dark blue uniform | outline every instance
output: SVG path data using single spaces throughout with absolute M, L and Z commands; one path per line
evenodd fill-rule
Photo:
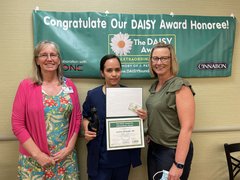
M 100 86 L 92 90 L 88 91 L 86 99 L 83 105 L 83 118 L 87 118 L 91 116 L 91 108 L 96 107 L 98 117 L 100 122 L 100 126 L 98 134 L 96 138 L 92 140 L 87 143 L 88 154 L 87 161 L 87 169 L 88 175 L 91 180 L 115 180 L 119 179 L 123 180 L 127 180 L 131 165 L 134 167 L 141 165 L 140 152 L 142 151 L 138 148 L 134 149 L 120 150 L 107 151 L 106 132 L 106 95 L 103 93 L 102 88 L 104 86 Z

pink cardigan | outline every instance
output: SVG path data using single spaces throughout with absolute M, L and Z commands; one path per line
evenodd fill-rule
M 23 148 L 22 144 L 31 137 L 41 151 L 49 155 L 50 153 L 48 147 L 47 139 L 46 128 L 44 117 L 44 109 L 42 97 L 42 93 L 41 86 L 33 83 L 30 79 L 26 79 L 21 82 L 19 86 L 14 100 L 12 112 L 12 128 L 13 132 L 20 142 L 19 147 L 19 153 L 29 156 L 31 155 Z M 74 84 L 71 80 L 67 78 L 66 81 L 66 85 L 73 88 L 73 93 L 69 93 L 72 100 L 73 106 L 69 128 L 69 132 L 66 144 L 67 145 L 74 133 L 78 133 L 80 128 L 80 122 L 82 117 L 81 112 L 77 89 Z

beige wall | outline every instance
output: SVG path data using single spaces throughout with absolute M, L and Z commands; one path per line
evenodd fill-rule
M 6 138 L 11 140 L 13 136 L 11 131 L 10 120 L 12 103 L 19 81 L 30 74 L 33 45 L 32 20 L 32 10 L 38 5 L 41 10 L 54 11 L 73 11 L 84 12 L 88 11 L 95 12 L 95 11 L 104 12 L 107 10 L 111 13 L 167 14 L 173 12 L 177 15 L 196 15 L 219 16 L 229 16 L 232 12 L 238 20 L 240 17 L 240 0 L 201 0 L 197 1 L 181 0 L 118 0 L 43 0 L 39 1 L 35 0 L 2 0 L 0 4 L 0 59 L 1 64 L 0 69 L 0 132 L 0 179 L 16 179 L 16 171 L 18 152 L 18 142 L 14 140 L 12 141 L 1 141 Z M 196 104 L 197 106 L 195 130 L 193 134 L 193 139 L 195 146 L 195 152 L 190 180 L 224 180 L 228 179 L 227 169 L 223 147 L 224 142 L 240 142 L 240 97 L 239 93 L 240 85 L 240 48 L 239 25 L 237 22 L 237 27 L 233 60 L 232 76 L 224 78 L 189 78 L 196 92 Z M 96 86 L 101 83 L 101 80 L 91 79 L 74 79 L 79 91 L 81 103 L 85 99 L 87 90 Z M 81 174 L 81 180 L 86 180 L 86 149 L 84 139 L 80 138 L 78 142 L 79 157 Z M 146 180 L 146 149 L 142 149 L 142 154 L 143 166 L 137 168 L 132 171 L 129 179 Z M 145 101 L 147 96 L 149 87 L 153 80 L 123 80 L 122 83 L 132 87 L 143 87 Z

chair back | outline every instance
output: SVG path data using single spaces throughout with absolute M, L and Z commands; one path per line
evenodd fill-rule
M 234 179 L 236 176 L 240 171 L 240 159 L 238 159 L 232 155 L 232 153 L 237 152 L 239 152 L 240 154 L 240 143 L 235 143 L 231 144 L 225 143 L 224 146 L 227 162 L 228 166 L 229 176 L 229 180 L 234 180 Z

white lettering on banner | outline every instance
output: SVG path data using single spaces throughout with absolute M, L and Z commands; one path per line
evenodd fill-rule
M 142 47 L 141 53 L 150 53 L 152 49 L 153 48 L 148 48 Z
M 137 69 L 127 69 L 126 68 L 125 73 L 149 73 L 149 72 L 148 68 L 147 70 Z
M 147 38 L 146 44 L 149 45 L 154 45 L 158 43 L 159 42 L 163 42 L 167 44 L 171 44 L 171 43 L 173 39 L 174 38 L 169 38 L 165 37 L 167 38 L 163 37 L 165 38 Z M 142 46 L 141 53 L 150 53 L 152 49 L 153 48 L 149 48 L 143 47 Z M 138 42 L 137 39 L 134 39 L 135 44 L 137 42 Z M 140 44 L 136 44 L 138 45 Z M 144 44 L 145 46 L 145 43 Z
M 154 38 L 147 38 L 147 45 L 154 45 L 158 43 L 159 42 L 163 42 L 167 44 L 171 44 L 172 38 L 158 38 L 160 39 Z
M 156 20 L 137 20 L 133 19 L 132 21 L 131 19 L 131 28 L 134 29 L 149 29 L 147 30 L 151 29 L 154 29 L 155 27 Z
M 153 45 L 158 43 L 159 42 L 163 42 L 167 44 L 171 44 L 171 43 L 173 39 L 172 38 L 168 38 L 162 37 L 164 38 L 147 38 L 146 42 L 145 40 L 135 39 L 133 39 L 134 45 Z
M 137 39 L 133 39 L 134 45 L 146 45 L 146 42 L 143 40 Z
M 126 28 L 127 22 L 125 21 L 118 21 L 117 19 L 113 18 L 111 21 L 111 27 L 115 29 L 115 28 L 124 29 Z
M 101 29 L 99 28 L 106 29 L 107 27 L 107 22 L 104 20 L 99 19 L 101 18 L 93 19 L 90 16 L 86 19 L 79 18 L 78 20 L 63 20 L 52 18 L 46 15 L 43 19 L 45 25 L 50 26 L 62 28 L 65 31 L 71 28 L 81 28 L 85 29 L 89 28 L 96 29 Z M 229 29 L 229 22 L 228 20 L 221 22 L 199 22 L 195 20 L 191 20 L 190 23 L 190 29 L 200 30 Z M 131 22 L 131 28 L 134 29 L 144 29 L 148 30 L 150 29 L 154 30 L 155 28 L 156 20 L 138 20 L 132 19 Z M 187 21 L 186 19 L 180 22 L 176 21 L 168 22 L 163 19 L 160 22 L 159 28 L 162 29 L 186 29 L 188 28 Z M 111 21 L 111 27 L 114 29 L 118 28 L 121 29 L 126 29 L 127 27 L 127 21 L 119 21 L 115 18 L 114 17 Z
M 68 30 L 70 28 L 94 28 L 92 29 L 100 28 L 104 28 L 104 30 L 107 26 L 107 22 L 98 18 L 96 20 L 92 20 L 89 16 L 87 20 L 84 20 L 80 18 L 77 20 L 66 20 L 52 19 L 48 16 L 45 16 L 44 19 L 44 24 L 48 26 L 59 27 L 63 29 L 64 30 Z
M 174 22 L 167 22 L 163 20 L 165 19 L 162 19 L 160 23 L 160 24 L 159 28 L 162 29 L 187 29 L 187 22 L 186 18 L 183 22 L 176 22 L 178 21 Z
M 227 69 L 228 68 L 228 64 L 226 63 L 199 63 L 201 64 L 197 64 L 199 65 L 197 66 L 199 70 L 205 70 L 212 69 L 210 70 L 219 69 Z
M 193 21 L 191 19 L 190 24 L 190 28 L 193 29 L 206 29 L 210 30 L 215 29 L 229 29 L 229 23 L 227 19 L 225 23 L 225 21 L 221 23 L 209 23 L 203 22 L 205 23 L 200 22 L 202 23 L 195 21 L 197 20 Z

